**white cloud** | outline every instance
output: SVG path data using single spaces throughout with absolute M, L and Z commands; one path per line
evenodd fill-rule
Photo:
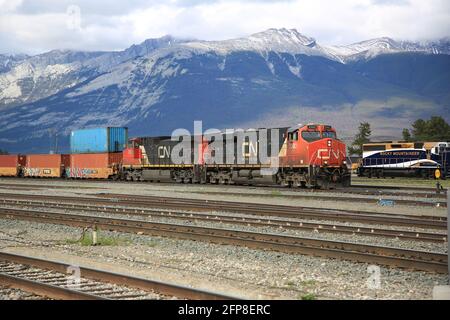
M 4 13 L 14 12 L 22 4 L 22 0 L 0 0 L 0 14 L 6 14 Z
M 0 52 L 40 52 L 58 48 L 65 48 L 85 50 L 108 50 L 121 49 L 149 38 L 170 34 L 177 36 L 211 40 L 215 39 L 219 40 L 246 35 L 274 27 L 296 28 L 301 32 L 314 37 L 321 43 L 330 44 L 345 44 L 381 36 L 390 36 L 398 39 L 415 40 L 435 39 L 449 35 L 450 25 L 450 1 L 446 0 L 300 0 L 271 1 L 265 0 L 241 1 L 234 0 L 228 1 L 185 0 L 155 1 L 133 0 L 129 1 L 47 0 L 38 1 L 22 0 L 0 0 Z M 70 30 L 67 26 L 67 6 L 73 4 L 78 5 L 81 10 L 81 29 Z

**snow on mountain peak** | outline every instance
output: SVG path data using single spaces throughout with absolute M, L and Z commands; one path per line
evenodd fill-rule
M 329 52 L 339 58 L 344 62 L 346 60 L 351 60 L 361 58 L 371 58 L 384 53 L 411 52 L 420 52 L 432 54 L 450 54 L 450 42 L 448 38 L 435 41 L 420 42 L 404 41 L 398 41 L 388 37 L 381 37 L 348 45 L 340 46 L 332 46 L 328 47 Z
M 331 57 L 327 52 L 321 49 L 313 38 L 304 35 L 300 33 L 295 29 L 270 29 L 245 37 L 221 41 L 194 41 L 185 43 L 182 45 L 196 50 L 213 51 L 225 55 L 231 52 L 238 51 L 255 51 L 261 53 L 266 53 L 270 51 L 278 52 L 282 52 L 294 54 L 301 54 Z
M 290 43 L 295 45 L 299 45 L 306 46 L 311 48 L 315 46 L 316 42 L 314 38 L 309 37 L 302 34 L 295 29 L 288 29 L 284 28 L 278 29 L 272 29 L 274 28 L 261 32 L 251 35 L 248 39 L 255 41 L 262 41 L 267 44 L 274 43 L 274 42 L 279 44 L 284 43 Z

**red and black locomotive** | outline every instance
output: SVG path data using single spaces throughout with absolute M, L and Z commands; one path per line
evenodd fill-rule
M 346 146 L 342 141 L 338 140 L 335 129 L 328 125 L 316 124 L 307 125 L 291 128 L 261 129 L 241 131 L 219 132 L 197 136 L 186 136 L 178 138 L 168 137 L 144 137 L 131 139 L 128 147 L 123 152 L 122 169 L 118 177 L 126 180 L 163 182 L 227 184 L 276 184 L 297 187 L 323 187 L 350 186 L 350 174 L 346 165 Z M 184 148 L 179 147 L 184 143 Z

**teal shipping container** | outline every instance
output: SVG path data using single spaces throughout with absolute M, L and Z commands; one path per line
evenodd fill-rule
M 98 153 L 110 153 L 121 152 L 127 146 L 128 136 L 128 128 L 124 127 L 106 127 L 102 128 L 97 128 L 77 130 L 71 132 L 70 141 L 71 154 Z

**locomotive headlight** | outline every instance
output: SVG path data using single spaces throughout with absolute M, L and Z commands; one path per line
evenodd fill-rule
M 342 163 L 345 165 L 348 163 L 344 160 Z
M 331 147 L 331 140 L 328 140 L 327 143 L 328 147 Z

